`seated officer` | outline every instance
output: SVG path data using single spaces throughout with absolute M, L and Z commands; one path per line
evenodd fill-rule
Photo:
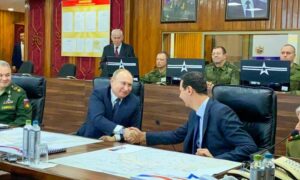
M 300 130 L 300 105 L 296 110 L 296 114 L 298 118 L 298 122 L 295 128 L 295 133 L 290 136 L 286 144 L 286 146 L 287 156 L 291 157 L 295 157 L 300 158 L 300 134 L 299 136 Z
M 238 85 L 239 83 L 239 72 L 238 68 L 234 65 L 226 61 L 227 55 L 226 50 L 223 46 L 218 46 L 212 49 L 212 60 L 213 62 L 206 66 L 205 69 L 205 74 L 207 81 L 207 87 L 209 92 L 210 92 L 214 85 L 223 84 L 229 84 Z
M 289 44 L 285 44 L 281 49 L 280 58 L 280 60 L 290 61 L 291 65 L 290 76 L 290 90 L 292 91 L 296 90 L 300 90 L 300 65 L 296 64 L 294 61 L 294 60 L 296 56 L 295 51 L 296 53 L 295 48 L 293 45 Z
M 102 87 L 98 89 L 94 89 L 90 97 L 88 111 L 85 123 L 81 127 L 77 133 L 77 135 L 93 138 L 98 138 L 102 137 L 102 139 L 109 140 L 120 141 L 127 137 L 128 133 L 128 129 L 124 128 L 132 126 L 136 127 L 140 127 L 140 123 L 137 118 L 140 117 L 139 99 L 131 92 L 132 90 L 133 78 L 131 74 L 128 70 L 122 69 L 117 69 L 114 73 L 110 82 L 110 86 L 106 87 Z
M 28 119 L 32 120 L 32 108 L 29 101 L 26 96 L 26 92 L 20 87 L 13 83 L 12 84 L 11 77 L 11 67 L 6 61 L 0 60 L 0 123 L 3 123 L 8 124 L 14 126 L 20 126 L 24 125 L 26 120 Z
M 143 76 L 140 80 L 145 83 L 161 84 L 166 85 L 166 69 L 168 56 L 166 52 L 162 51 L 163 52 L 159 52 L 156 57 L 156 68 Z

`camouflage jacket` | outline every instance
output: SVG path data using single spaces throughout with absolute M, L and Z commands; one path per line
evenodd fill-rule
M 290 90 L 292 91 L 296 90 L 300 90 L 300 65 L 293 63 L 291 67 L 290 74 Z
M 230 62 L 225 62 L 223 66 L 224 67 L 216 67 L 214 63 L 211 63 L 205 67 L 205 74 L 207 81 L 211 81 L 214 85 L 223 84 L 227 84 L 238 85 L 239 83 L 239 72 L 238 68 L 234 65 L 229 63 Z
M 158 69 L 155 69 L 146 74 L 142 77 L 140 79 L 143 83 L 147 83 L 164 84 L 165 86 L 166 82 L 166 70 L 161 73 L 160 72 Z

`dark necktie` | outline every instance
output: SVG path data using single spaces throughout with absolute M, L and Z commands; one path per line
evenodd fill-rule
M 244 3 L 246 4 L 246 9 L 245 13 L 246 17 L 250 17 L 251 18 L 252 17 L 250 7 L 250 1 L 248 0 Z
M 118 51 L 118 47 L 116 45 L 115 50 L 115 56 L 118 57 L 119 55 Z
M 200 129 L 200 128 L 201 117 L 199 116 L 197 116 L 198 118 L 195 125 L 194 137 L 193 146 L 193 152 L 191 153 L 195 154 L 197 152 L 197 148 L 201 148 L 200 141 L 199 142 L 200 133 L 202 133 L 202 129 Z
M 114 118 L 117 113 L 120 105 L 120 100 L 118 97 L 115 101 L 112 112 L 113 112 L 113 116 Z

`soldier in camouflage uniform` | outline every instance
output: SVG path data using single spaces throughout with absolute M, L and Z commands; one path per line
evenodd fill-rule
M 166 52 L 160 52 L 157 54 L 156 61 L 156 68 L 143 76 L 140 80 L 145 83 L 149 83 L 158 84 L 166 85 L 166 68 L 168 56 Z
M 26 96 L 26 93 L 22 88 L 11 82 L 11 68 L 10 66 L 7 62 L 0 60 L 0 123 L 8 124 L 14 126 L 20 126 L 24 125 L 26 120 L 28 119 L 32 120 L 32 109 L 29 101 Z
M 296 56 L 295 51 L 296 53 L 295 48 L 293 45 L 289 44 L 285 44 L 281 49 L 280 59 L 282 60 L 289 61 L 291 62 L 290 79 L 290 89 L 291 91 L 300 90 L 300 65 L 299 65 L 295 63 L 294 64 L 294 60 Z
M 216 46 L 218 47 L 213 48 L 212 54 L 212 58 L 213 62 L 206 66 L 205 69 L 205 73 L 207 81 L 207 85 L 208 91 L 212 91 L 211 90 L 214 85 L 221 84 L 231 84 L 238 85 L 239 83 L 239 71 L 237 67 L 230 63 L 226 61 L 226 52 L 225 48 L 221 46 Z

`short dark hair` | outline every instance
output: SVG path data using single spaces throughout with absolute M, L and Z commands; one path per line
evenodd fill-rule
M 206 79 L 202 72 L 191 71 L 193 72 L 188 72 L 181 77 L 182 82 L 182 86 L 185 90 L 187 87 L 187 86 L 191 86 L 197 93 L 202 94 L 206 94 L 207 92 L 207 88 Z
M 217 46 L 212 49 L 212 50 L 216 49 L 220 49 L 218 48 L 222 49 L 223 54 L 226 54 L 227 53 L 226 49 L 222 46 Z

